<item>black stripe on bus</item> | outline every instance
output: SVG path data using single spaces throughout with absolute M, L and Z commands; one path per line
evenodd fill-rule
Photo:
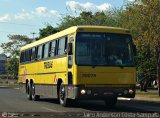
M 39 73 L 27 74 L 25 75 L 37 75 L 50 74 L 62 73 L 66 73 L 66 71 L 62 71 L 60 72 L 51 72 L 43 73 Z M 20 76 L 24 76 L 24 74 L 20 74 L 22 75 L 18 75 Z

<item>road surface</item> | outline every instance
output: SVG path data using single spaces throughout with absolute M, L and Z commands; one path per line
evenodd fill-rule
M 156 102 L 150 102 L 134 100 L 135 99 L 129 100 L 119 100 L 117 104 L 114 108 L 109 109 L 105 107 L 105 105 L 103 101 L 76 101 L 71 103 L 70 107 L 65 108 L 58 104 L 57 100 L 50 98 L 42 98 L 38 101 L 29 101 L 26 97 L 25 93 L 24 93 L 18 88 L 0 88 L 0 113 L 8 112 L 9 113 L 19 113 L 17 112 L 24 113 L 32 114 L 34 113 L 38 114 L 47 113 L 51 113 L 64 114 L 62 115 L 67 114 L 69 115 L 73 113 L 74 114 L 82 113 L 85 115 L 84 113 L 94 112 L 115 113 L 120 112 L 131 113 L 135 113 L 139 112 L 144 113 L 150 112 L 154 113 L 155 112 L 159 112 L 160 114 L 160 103 Z

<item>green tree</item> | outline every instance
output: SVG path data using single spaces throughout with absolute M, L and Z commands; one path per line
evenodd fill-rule
M 8 35 L 9 41 L 6 43 L 2 43 L 1 46 L 3 50 L 3 53 L 7 54 L 8 58 L 9 57 L 6 64 L 7 74 L 11 75 L 13 78 L 17 78 L 18 70 L 19 56 L 20 52 L 20 48 L 25 45 L 32 42 L 32 39 L 31 39 L 24 35 Z
M 83 25 L 92 25 L 109 26 L 120 27 L 122 23 L 121 24 L 121 20 L 116 17 L 122 12 L 122 8 L 118 9 L 113 9 L 109 11 L 105 12 L 98 12 L 94 13 L 90 12 L 84 12 L 84 11 L 78 16 L 72 16 L 68 15 L 64 17 L 61 19 L 61 23 L 59 25 L 59 29 L 62 30 L 68 28 L 72 26 Z
M 55 33 L 59 32 L 59 29 L 57 28 L 52 27 L 54 26 L 48 25 L 44 28 L 40 29 L 39 30 L 39 37 L 35 39 L 38 40 L 42 38 L 46 37 Z
M 159 15 L 160 7 L 160 1 L 158 0 L 137 0 L 133 3 L 129 4 L 126 5 L 126 10 L 119 16 L 123 21 L 122 27 L 127 28 L 131 30 L 133 35 L 134 41 L 137 47 L 137 52 L 136 62 L 137 60 L 138 73 L 142 74 L 144 76 L 143 81 L 144 79 L 144 84 L 143 82 L 144 88 L 142 89 L 146 90 L 147 89 L 147 85 L 149 82 L 151 80 L 156 78 L 156 51 L 155 47 L 157 46 L 158 39 L 160 36 L 159 31 L 160 33 L 160 13 Z
M 11 76 L 13 79 L 17 79 L 18 72 L 19 58 L 13 57 L 11 58 L 9 58 L 6 63 L 6 66 L 7 74 Z
M 9 58 L 10 56 L 11 58 L 14 57 L 19 57 L 20 48 L 25 45 L 31 43 L 33 40 L 24 35 L 8 35 L 9 41 L 5 43 L 1 43 L 1 45 L 0 45 L 3 50 L 3 53 L 7 54 Z

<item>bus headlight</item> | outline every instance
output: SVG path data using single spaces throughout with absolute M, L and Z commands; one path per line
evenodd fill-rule
M 82 93 L 84 95 L 86 92 L 86 90 L 82 89 L 81 91 L 81 95 Z

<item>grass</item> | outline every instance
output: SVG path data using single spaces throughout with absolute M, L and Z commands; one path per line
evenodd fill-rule
M 145 100 L 158 101 L 160 101 L 160 96 L 158 94 L 158 90 L 149 90 L 146 92 L 142 92 L 144 91 L 137 90 L 136 93 L 136 97 L 134 98 Z

